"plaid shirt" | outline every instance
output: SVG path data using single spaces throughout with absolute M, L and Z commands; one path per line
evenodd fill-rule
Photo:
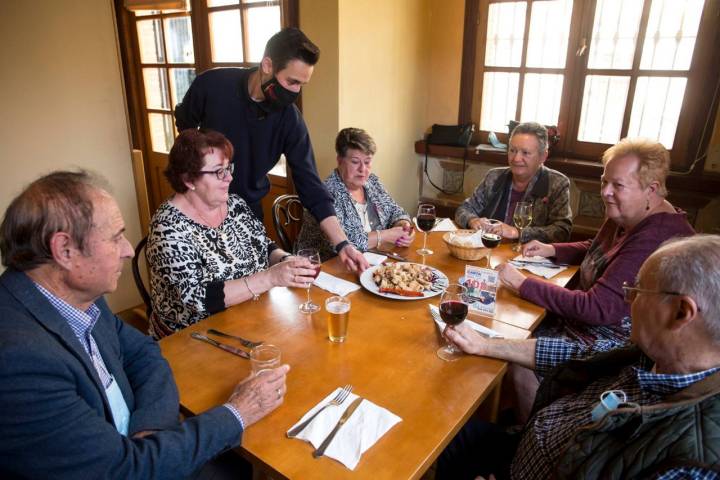
M 562 397 L 538 412 L 527 424 L 511 467 L 511 477 L 516 478 L 548 478 L 552 475 L 553 469 L 565 449 L 576 433 L 578 428 L 592 423 L 591 412 L 598 403 L 601 393 L 610 390 L 622 390 L 627 396 L 627 401 L 645 406 L 660 403 L 664 396 L 684 388 L 716 372 L 720 367 L 690 374 L 659 374 L 651 372 L 653 361 L 644 356 L 638 365 L 625 367 L 616 377 L 601 379 L 589 385 L 581 392 Z M 584 345 L 557 338 L 539 338 L 536 347 L 536 367 L 539 374 L 546 374 L 553 367 L 574 358 L 581 358 L 597 352 L 609 350 L 608 345 L 602 342 L 596 345 Z M 705 473 L 700 469 L 673 469 L 660 478 L 715 478 L 711 476 L 695 476 Z
M 110 385 L 112 381 L 112 376 L 105 365 L 96 343 L 91 333 L 100 315 L 100 309 L 93 303 L 86 311 L 82 311 L 76 308 L 57 297 L 37 283 L 35 283 L 36 288 L 40 291 L 67 322 L 89 357 L 98 374 L 98 375 L 103 386 L 106 390 Z

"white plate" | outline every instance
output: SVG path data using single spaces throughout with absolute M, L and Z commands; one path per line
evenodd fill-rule
M 362 273 L 360 277 L 360 282 L 363 287 L 370 292 L 382 297 L 399 300 L 420 300 L 433 297 L 441 294 L 443 289 L 439 289 L 436 291 L 424 291 L 422 297 L 411 297 L 388 293 L 384 293 L 380 292 L 378 287 L 373 280 L 373 272 L 382 266 L 380 265 L 369 268 Z M 434 277 L 433 283 L 445 286 L 449 284 L 448 277 L 440 271 L 432 267 L 425 267 L 432 270 Z M 412 263 L 410 262 L 396 262 L 399 263 Z

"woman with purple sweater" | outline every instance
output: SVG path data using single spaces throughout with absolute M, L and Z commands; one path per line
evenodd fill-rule
M 533 240 L 523 246 L 523 255 L 551 258 L 559 263 L 580 264 L 579 283 L 575 289 L 565 289 L 536 278 L 527 278 L 509 263 L 500 267 L 500 279 L 503 284 L 516 292 L 523 298 L 541 306 L 555 314 L 556 324 L 542 327 L 537 336 L 564 336 L 585 346 L 601 340 L 625 344 L 629 335 L 629 305 L 624 302 L 623 283 L 633 284 L 641 264 L 664 241 L 676 236 L 689 236 L 695 233 L 687 221 L 686 216 L 666 200 L 667 191 L 665 183 L 670 161 L 668 152 L 661 144 L 647 140 L 626 138 L 607 150 L 603 156 L 604 171 L 601 180 L 601 193 L 607 218 L 594 239 L 581 242 L 546 244 Z

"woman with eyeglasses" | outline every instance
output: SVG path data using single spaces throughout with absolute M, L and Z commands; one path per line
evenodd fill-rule
M 161 205 L 152 218 L 146 251 L 151 277 L 152 317 L 150 321 L 150 334 L 159 339 L 180 330 L 230 306 L 253 299 L 275 286 L 304 288 L 313 281 L 315 272 L 307 259 L 296 257 L 278 248 L 267 236 L 263 225 L 242 198 L 228 192 L 233 172 L 233 146 L 221 133 L 207 130 L 188 129 L 181 132 L 170 151 L 168 166 L 164 173 L 176 193 Z

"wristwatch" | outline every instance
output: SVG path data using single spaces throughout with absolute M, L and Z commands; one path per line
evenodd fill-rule
M 344 248 L 350 244 L 348 240 L 344 240 L 334 246 L 334 250 L 336 254 L 339 254 L 342 250 Z

